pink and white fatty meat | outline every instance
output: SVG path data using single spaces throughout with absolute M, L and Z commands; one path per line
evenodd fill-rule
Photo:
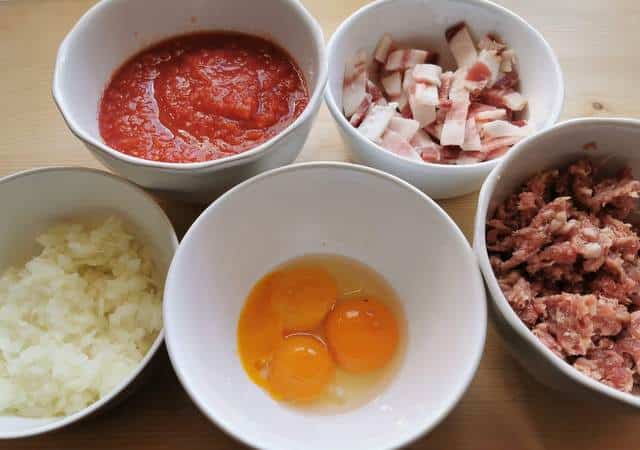
M 640 386 L 640 230 L 633 215 L 640 192 L 640 182 L 632 177 L 630 169 L 623 170 L 616 176 L 603 176 L 599 164 L 587 159 L 583 159 L 559 170 L 553 169 L 536 174 L 498 206 L 486 229 L 487 247 L 492 267 L 507 301 L 522 321 L 549 350 L 587 376 L 621 391 L 628 392 Z M 519 131 L 499 124 L 492 129 L 497 139 L 508 139 Z
M 515 54 L 506 44 L 493 34 L 486 35 L 476 45 L 466 24 L 462 22 L 449 28 L 444 36 L 457 66 L 456 70 L 446 70 L 436 63 L 438 55 L 428 50 L 402 47 L 387 33 L 381 37 L 369 63 L 366 52 L 361 50 L 346 63 L 343 87 L 343 111 L 350 123 L 366 137 L 390 152 L 409 160 L 440 164 L 471 164 L 494 159 L 503 155 L 515 144 L 534 132 L 532 125 L 525 120 L 516 119 L 526 107 L 528 101 L 518 92 L 519 83 Z

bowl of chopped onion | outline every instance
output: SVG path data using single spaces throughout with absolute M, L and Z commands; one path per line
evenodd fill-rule
M 449 198 L 475 191 L 501 158 L 517 142 L 554 124 L 561 113 L 564 95 L 563 77 L 557 58 L 541 34 L 519 16 L 489 1 L 475 0 L 379 0 L 361 8 L 340 25 L 328 44 L 329 78 L 325 99 L 345 142 L 357 162 L 389 172 L 410 182 L 434 198 Z
M 163 342 L 162 296 L 165 276 L 178 242 L 170 221 L 153 198 L 131 183 L 108 173 L 92 169 L 65 167 L 49 167 L 17 173 L 0 179 L 0 201 L 5 208 L 0 220 L 0 292 L 0 439 L 27 437 L 56 430 L 85 418 L 123 399 L 142 379 L 142 373 Z

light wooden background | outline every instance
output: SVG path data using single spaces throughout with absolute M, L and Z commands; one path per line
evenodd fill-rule
M 516 365 L 490 326 L 484 357 L 471 387 L 450 416 L 428 436 L 410 445 L 410 449 L 467 449 L 471 450 L 552 449 L 640 449 L 640 414 L 618 410 L 602 410 L 546 389 Z M 66 164 L 99 167 L 97 163 L 67 129 L 51 100 L 50 91 L 52 69 L 58 44 L 82 13 L 92 4 L 93 0 L 0 0 L 0 176 L 38 166 Z M 540 30 L 558 54 L 565 75 L 566 97 L 563 118 L 599 115 L 637 117 L 640 113 L 640 91 L 636 81 L 640 72 L 640 2 L 633 0 L 591 0 L 573 1 L 551 0 L 502 0 L 502 4 L 519 14 Z M 101 416 L 54 434 L 28 440 L 0 442 L 0 449 L 155 449 L 234 449 L 243 447 L 206 420 L 191 402 L 173 374 L 166 354 L 163 350 L 155 360 L 157 368 L 145 385 L 125 403 Z M 328 111 L 323 107 L 299 160 L 345 160 L 343 147 Z M 302 0 L 323 25 L 327 38 L 342 20 L 366 2 L 362 0 Z M 476 194 L 441 203 L 470 239 Z M 164 203 L 179 233 L 183 233 L 200 211 L 196 207 Z

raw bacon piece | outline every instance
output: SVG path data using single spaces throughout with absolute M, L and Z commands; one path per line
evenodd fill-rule
M 397 103 L 397 107 L 400 112 L 404 115 L 406 110 L 408 110 L 409 104 L 409 98 L 406 92 L 402 91 L 400 95 L 396 96 L 390 96 L 390 100 L 393 102 Z M 410 116 L 404 116 L 408 118 Z
M 468 118 L 466 124 L 464 141 L 461 147 L 466 152 L 473 152 L 482 150 L 482 144 L 479 131 L 474 118 Z M 484 155 L 482 159 L 485 159 Z
M 459 165 L 472 164 L 484 161 L 486 158 L 486 154 L 479 151 L 462 151 L 455 162 L 455 164 Z
M 467 69 L 459 69 L 454 73 L 449 91 L 449 98 L 452 102 L 465 100 L 469 102 L 469 86 L 470 82 L 466 79 L 468 71 Z
M 445 34 L 449 47 L 458 67 L 469 67 L 474 63 L 477 57 L 477 52 L 467 26 L 463 21 L 449 28 Z
M 424 161 L 436 163 L 441 161 L 441 146 L 434 142 L 426 132 L 420 129 L 416 133 L 410 142 L 414 148 L 421 156 Z
M 412 68 L 418 64 L 424 64 L 428 55 L 427 51 L 416 49 L 399 49 L 391 52 L 388 56 L 385 67 L 385 70 L 389 72 L 411 68 Z
M 441 79 L 441 83 L 439 91 L 439 102 L 441 106 L 444 104 L 449 102 L 449 93 L 453 79 L 454 73 L 449 71 L 442 74 Z
M 487 86 L 490 87 L 497 81 L 500 74 L 500 66 L 502 61 L 502 57 L 494 50 L 481 50 L 478 56 L 477 62 L 473 65 L 484 64 L 488 70 L 489 74 Z
M 373 105 L 358 128 L 359 131 L 367 138 L 376 142 L 381 137 L 395 113 L 397 105 L 396 103 L 389 103 L 387 106 Z
M 400 72 L 394 72 L 389 75 L 381 79 L 381 83 L 386 93 L 391 97 L 400 96 L 402 93 L 402 77 Z
M 366 92 L 372 96 L 372 102 L 380 104 L 378 103 L 381 101 L 387 102 L 386 101 L 382 92 L 378 86 L 370 80 L 367 80 Z
M 477 122 L 488 122 L 496 120 L 505 120 L 507 117 L 507 111 L 502 108 L 495 108 L 492 110 L 488 110 L 479 112 L 474 116 Z
M 436 120 L 436 109 L 435 105 L 430 104 L 426 103 L 420 98 L 418 98 L 416 94 L 411 94 L 409 97 L 409 103 L 413 117 L 419 122 L 421 128 L 426 126 L 430 124 Z
M 442 161 L 441 148 L 436 144 L 432 147 L 425 148 L 419 151 L 423 161 L 431 163 L 439 163 Z
M 490 50 L 495 51 L 499 54 L 506 49 L 506 45 L 502 42 L 496 37 L 492 35 L 487 35 L 478 41 L 478 48 L 482 50 Z
M 516 63 L 516 55 L 514 49 L 508 49 L 501 52 L 502 60 L 500 68 L 500 71 L 508 73 L 513 70 Z
M 352 59 L 348 61 L 346 66 L 343 87 L 343 107 L 345 115 L 349 118 L 354 114 L 364 99 L 366 94 L 367 75 L 366 70 L 366 54 L 362 49 Z
M 408 141 L 399 134 L 391 130 L 386 130 L 383 135 L 381 145 L 390 152 L 407 159 L 417 161 L 421 161 L 421 158 Z
M 413 69 L 407 69 L 404 73 L 402 84 L 402 88 L 404 92 L 408 95 L 412 93 L 415 87 L 416 83 L 413 77 Z
M 517 92 L 511 89 L 496 89 L 492 88 L 485 91 L 481 96 L 482 101 L 487 104 L 498 107 L 505 107 L 514 111 L 519 111 L 523 110 L 527 103 L 525 99 Z
M 362 122 L 372 104 L 372 98 L 371 94 L 366 94 L 362 102 L 358 108 L 352 116 L 350 120 L 350 124 L 355 127 L 358 127 Z
M 423 129 L 419 129 L 413 137 L 410 142 L 414 147 L 414 148 L 419 149 L 425 147 L 430 146 L 435 144 L 431 137 Z
M 417 64 L 413 69 L 412 75 L 414 80 L 417 82 L 425 83 L 437 86 L 439 87 L 441 84 L 442 68 L 440 66 L 432 64 Z
M 497 108 L 493 106 L 475 102 L 471 104 L 469 112 L 469 117 L 475 119 L 477 123 L 488 122 L 496 120 L 505 120 L 507 116 L 506 110 L 502 108 Z
M 466 79 L 471 82 L 480 83 L 481 89 L 488 83 L 492 76 L 491 70 L 487 64 L 482 61 L 478 60 L 472 65 L 471 65 L 466 75 Z
M 465 128 L 468 110 L 470 104 L 468 100 L 454 100 L 450 110 L 447 113 L 442 130 L 440 141 L 442 145 L 448 146 L 453 145 L 461 146 L 464 142 L 465 134 Z
M 436 107 L 439 103 L 438 94 L 438 90 L 436 86 L 430 86 L 423 83 L 417 83 L 412 87 L 413 91 L 409 96 L 409 102 L 414 119 L 418 121 L 421 128 L 431 124 L 436 118 Z
M 429 85 L 422 83 L 416 83 L 414 93 L 416 99 L 419 103 L 428 105 L 437 106 L 439 103 L 439 98 L 438 91 L 437 87 L 433 85 Z
M 394 131 L 400 135 L 409 142 L 412 139 L 420 127 L 420 123 L 415 120 L 395 116 L 397 117 L 392 117 L 388 126 L 388 130 Z
M 376 48 L 374 52 L 374 59 L 381 64 L 385 64 L 387 60 L 388 56 L 393 45 L 393 41 L 391 36 L 386 32 L 382 37 L 378 43 Z
M 521 111 L 526 107 L 527 103 L 526 99 L 518 92 L 514 91 L 510 91 L 503 95 L 504 105 L 509 109 L 513 111 Z
M 487 139 L 493 139 L 507 137 L 526 137 L 533 133 L 533 128 L 529 125 L 521 127 L 512 124 L 512 123 L 502 120 L 496 120 L 494 121 L 486 122 L 480 126 L 482 136 Z
M 516 89 L 519 84 L 519 77 L 518 73 L 515 69 L 505 73 L 501 73 L 494 85 L 492 87 L 496 89 L 502 90 L 511 89 Z
M 494 159 L 499 158 L 503 155 L 508 152 L 511 147 L 512 146 L 508 146 L 506 147 L 499 147 L 493 150 L 488 151 L 487 154 L 487 160 L 490 160 Z

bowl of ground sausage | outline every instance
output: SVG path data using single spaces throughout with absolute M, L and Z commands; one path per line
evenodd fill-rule
M 208 202 L 231 186 L 262 171 L 292 162 L 301 150 L 320 104 L 326 76 L 323 36 L 318 23 L 299 2 L 291 0 L 272 0 L 256 3 L 218 0 L 182 2 L 178 9 L 172 1 L 154 2 L 154 21 L 148 21 L 149 5 L 140 2 L 103 0 L 93 7 L 80 19 L 61 44 L 54 71 L 53 97 L 69 128 L 105 166 L 143 187 L 168 193 L 187 201 Z
M 640 155 L 635 150 L 640 134 L 640 122 L 629 119 L 577 119 L 560 124 L 517 145 L 488 177 L 481 190 L 475 223 L 474 246 L 490 295 L 490 304 L 497 328 L 514 356 L 539 380 L 552 387 L 591 398 L 612 400 L 640 408 L 640 269 L 640 232 L 637 209 L 640 192 Z

